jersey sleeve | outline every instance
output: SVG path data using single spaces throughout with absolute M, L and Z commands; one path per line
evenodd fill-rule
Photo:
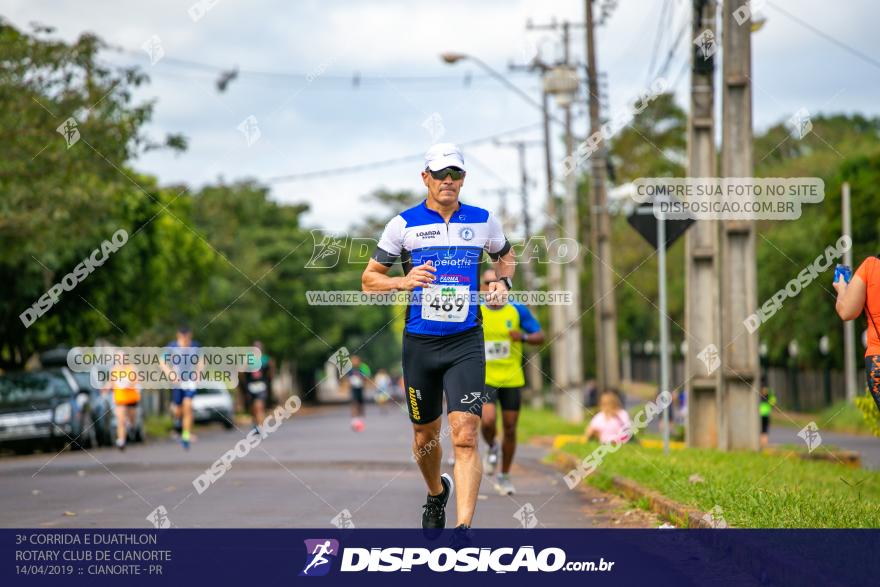
M 372 258 L 387 267 L 391 267 L 400 257 L 403 246 L 403 230 L 405 227 L 405 221 L 402 217 L 398 215 L 388 222 L 384 229 Z
M 859 276 L 866 285 L 870 285 L 872 276 L 876 267 L 877 257 L 872 256 L 865 259 L 855 272 L 855 275 Z
M 541 330 L 540 324 L 528 308 L 521 304 L 513 304 L 519 315 L 521 329 L 530 335 Z
M 488 229 L 488 236 L 485 248 L 487 252 L 492 260 L 497 260 L 504 255 L 510 250 L 511 245 L 504 234 L 502 225 L 500 221 L 494 214 L 490 213 L 487 221 Z

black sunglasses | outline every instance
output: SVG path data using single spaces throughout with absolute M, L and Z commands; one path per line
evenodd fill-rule
M 437 180 L 442 180 L 449 176 L 456 181 L 461 179 L 465 176 L 465 171 L 456 167 L 447 167 L 437 171 L 428 170 L 432 177 Z

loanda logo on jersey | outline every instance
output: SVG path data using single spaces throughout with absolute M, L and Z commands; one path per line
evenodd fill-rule
M 426 231 L 421 231 L 416 233 L 416 237 L 423 238 L 432 239 L 437 237 L 441 235 L 440 230 L 428 230 Z
M 470 226 L 465 226 L 460 229 L 459 234 L 460 238 L 466 241 L 471 241 L 474 237 L 474 231 Z

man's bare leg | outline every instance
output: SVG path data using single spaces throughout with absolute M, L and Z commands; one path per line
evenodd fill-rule
M 481 427 L 482 435 L 488 446 L 494 446 L 497 433 L 496 422 L 496 415 L 495 404 L 488 402 L 482 406 L 482 416 Z
M 435 420 L 426 424 L 413 424 L 414 435 L 413 454 L 425 481 L 430 495 L 439 495 L 444 491 L 441 482 L 441 468 L 442 450 L 439 439 L 441 424 L 441 418 L 439 417 Z
M 502 410 L 503 437 L 502 450 L 502 473 L 506 474 L 509 473 L 516 449 L 516 431 L 519 411 L 509 410 Z
M 453 411 L 449 413 L 449 424 L 452 431 L 452 442 L 455 455 L 454 480 L 457 488 L 456 499 L 458 521 L 456 526 L 464 524 L 470 526 L 473 517 L 482 474 L 482 465 L 478 455 L 477 442 L 481 419 L 478 415 L 468 412 Z

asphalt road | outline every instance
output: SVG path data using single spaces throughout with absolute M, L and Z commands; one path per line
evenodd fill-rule
M 875 470 L 880 469 L 880 439 L 872 436 L 847 434 L 827 431 L 823 431 L 820 424 L 819 432 L 822 443 L 814 450 L 818 451 L 829 452 L 828 446 L 853 451 L 859 452 L 861 456 L 861 468 Z M 771 427 L 769 433 L 769 440 L 771 445 L 804 445 L 804 440 L 797 436 L 799 429 L 773 425 L 771 419 Z
M 188 453 L 169 439 L 131 446 L 123 453 L 112 448 L 0 458 L 0 527 L 153 527 L 147 517 L 161 505 L 173 527 L 333 527 L 345 519 L 356 527 L 418 527 L 426 490 L 417 467 L 410 458 L 411 428 L 405 414 L 393 404 L 384 415 L 369 405 L 365 431 L 358 433 L 351 431 L 345 406 L 298 412 L 248 453 L 234 460 L 230 469 L 200 494 L 192 482 L 245 436 L 247 427 L 225 432 L 219 427 L 197 429 L 198 439 Z M 527 510 L 526 521 L 539 527 L 658 527 L 659 520 L 617 498 L 590 488 L 569 491 L 559 472 L 540 461 L 547 449 L 521 445 L 511 476 L 519 492 L 511 497 L 497 495 L 486 476 L 481 487 L 474 527 L 522 528 L 522 512 Z M 446 509 L 450 527 L 455 522 L 455 505 Z

